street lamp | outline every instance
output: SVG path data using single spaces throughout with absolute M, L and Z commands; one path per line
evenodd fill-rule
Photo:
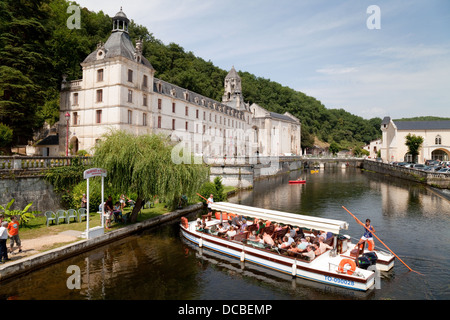
M 68 151 L 69 135 L 69 125 L 70 115 L 68 111 L 65 115 L 66 123 L 66 158 L 68 155 Z

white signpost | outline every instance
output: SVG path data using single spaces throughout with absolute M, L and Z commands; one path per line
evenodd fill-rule
M 87 210 L 86 233 L 86 238 L 90 240 L 90 231 L 92 231 L 92 238 L 104 233 L 104 218 L 103 220 L 104 212 L 104 179 L 107 175 L 107 171 L 105 169 L 97 168 L 90 168 L 92 169 L 85 170 L 83 174 L 84 179 L 87 179 Z M 89 179 L 95 177 L 99 176 L 102 178 L 101 183 L 101 205 L 102 209 L 101 218 L 101 227 L 98 227 L 90 229 L 89 226 Z

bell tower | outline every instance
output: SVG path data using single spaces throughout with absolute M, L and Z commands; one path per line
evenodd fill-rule
M 225 87 L 224 94 L 222 100 L 223 103 L 240 110 L 246 109 L 245 106 L 244 100 L 242 96 L 242 86 L 240 77 L 233 66 L 229 73 L 225 78 L 224 89 Z

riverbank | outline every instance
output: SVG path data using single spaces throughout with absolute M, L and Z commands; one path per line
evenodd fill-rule
M 24 257 L 19 259 L 13 259 L 4 264 L 0 265 L 0 282 L 4 281 L 13 277 L 21 276 L 32 271 L 63 260 L 123 238 L 141 231 L 181 217 L 189 213 L 203 209 L 203 203 L 196 203 L 185 208 L 162 214 L 158 216 L 136 223 L 124 226 L 118 229 L 108 231 L 104 235 L 91 239 L 79 239 L 82 232 L 75 230 L 67 230 L 55 235 L 50 235 L 33 239 L 22 240 L 23 253 Z M 53 246 L 70 241 L 70 243 L 42 252 L 38 251 L 48 246 Z

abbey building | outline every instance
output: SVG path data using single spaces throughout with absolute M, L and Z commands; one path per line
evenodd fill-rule
M 173 141 L 185 144 L 195 154 L 211 157 L 240 157 L 258 155 L 278 156 L 288 154 L 301 154 L 301 122 L 289 113 L 281 114 L 270 112 L 255 104 L 250 105 L 243 100 L 241 79 L 233 67 L 224 80 L 224 94 L 221 102 L 206 97 L 154 77 L 155 71 L 151 64 L 142 54 L 142 42 L 138 40 L 133 44 L 128 33 L 129 18 L 120 10 L 114 17 L 112 33 L 106 43 L 99 43 L 96 50 L 89 55 L 81 64 L 83 72 L 82 80 L 68 82 L 63 80 L 60 102 L 59 153 L 63 155 L 66 149 L 73 155 L 79 150 L 85 150 L 90 153 L 95 145 L 110 128 L 125 130 L 137 135 L 144 134 L 161 133 L 170 137 Z

